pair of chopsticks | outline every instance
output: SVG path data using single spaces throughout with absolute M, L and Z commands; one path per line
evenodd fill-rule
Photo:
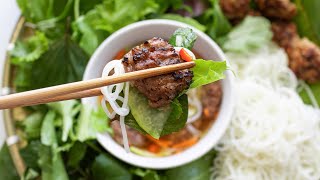
M 97 96 L 101 95 L 100 87 L 124 82 L 147 78 L 170 73 L 180 70 L 187 69 L 191 68 L 195 66 L 195 62 L 187 62 L 183 63 L 160 67 L 137 71 L 127 73 L 117 76 L 111 76 L 93 79 L 92 80 L 82 81 L 60 85 L 19 93 L 4 96 L 0 96 L 0 109 L 9 109 L 17 107 L 29 106 L 48 103 L 52 102 L 68 100 L 73 99 L 78 99 L 88 97 Z

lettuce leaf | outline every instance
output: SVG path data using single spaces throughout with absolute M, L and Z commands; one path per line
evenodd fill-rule
M 159 7 L 155 0 L 133 0 L 129 1 L 125 0 L 105 0 L 102 4 L 96 5 L 96 7 L 88 12 L 84 15 L 79 17 L 73 24 L 73 28 L 74 32 L 73 37 L 79 41 L 79 45 L 89 54 L 92 54 L 93 52 L 104 39 L 106 37 L 115 31 L 131 23 L 144 19 L 146 15 L 157 12 Z
M 255 50 L 258 49 L 266 44 L 271 41 L 273 35 L 270 28 L 271 28 L 270 21 L 263 17 L 256 17 L 248 16 L 228 34 L 227 35 L 224 40 L 225 40 L 222 44 L 222 48 L 227 51 L 231 52 L 242 53 L 246 54 Z
M 62 141 L 67 141 L 69 135 L 71 130 L 73 127 L 73 120 L 80 110 L 79 106 L 79 102 L 75 100 L 70 100 L 68 101 L 64 101 L 52 103 L 48 104 L 50 108 L 54 110 L 61 116 L 63 125 L 62 128 Z
M 195 88 L 214 82 L 224 78 L 225 77 L 224 72 L 226 71 L 227 67 L 226 61 L 216 61 L 210 60 L 196 59 L 195 61 L 196 65 L 192 69 L 194 75 L 192 85 L 191 83 L 190 88 Z
M 78 124 L 76 128 L 76 138 L 81 142 L 83 142 L 87 140 L 94 139 L 96 138 L 97 133 L 110 132 L 112 132 L 112 130 L 108 125 L 109 120 L 107 116 L 106 118 L 105 112 L 101 109 L 103 108 L 94 109 L 90 107 L 86 106 L 82 106 L 82 108 L 79 119 L 78 120 Z
M 23 62 L 32 62 L 40 58 L 41 55 L 48 50 L 48 41 L 46 37 L 43 32 L 37 31 L 36 31 L 34 35 L 23 41 L 20 40 L 15 43 L 15 47 L 14 48 L 10 53 L 12 57 L 11 61 L 13 64 L 17 64 Z

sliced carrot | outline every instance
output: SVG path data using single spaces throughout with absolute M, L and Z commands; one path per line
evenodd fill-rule
M 160 147 L 156 144 L 153 143 L 148 146 L 148 151 L 152 152 L 153 153 L 158 153 L 160 151 Z
M 188 54 L 188 52 L 183 48 L 182 47 L 179 53 L 179 54 L 181 58 L 182 59 L 187 62 L 188 62 L 192 61 L 192 56 Z
M 165 148 L 169 147 L 172 143 L 169 141 L 162 140 L 158 140 L 154 138 L 149 135 L 145 136 L 151 141 L 163 148 Z
M 196 144 L 199 138 L 195 136 L 191 138 L 180 143 L 176 144 L 171 147 L 176 148 L 186 148 L 191 146 L 195 144 L 195 142 Z
M 124 49 L 123 49 L 119 51 L 114 58 L 115 59 L 122 59 L 125 54 L 126 54 L 126 50 Z

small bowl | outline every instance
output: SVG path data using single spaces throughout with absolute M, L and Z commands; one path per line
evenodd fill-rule
M 168 40 L 175 30 L 182 27 L 189 27 L 194 30 L 198 37 L 193 48 L 203 59 L 222 60 L 226 60 L 225 55 L 216 43 L 212 39 L 202 32 L 189 25 L 180 22 L 169 20 L 145 20 L 127 26 L 114 33 L 105 40 L 97 49 L 91 58 L 87 66 L 83 79 L 86 80 L 101 77 L 102 71 L 105 65 L 115 56 L 117 52 L 124 48 L 136 46 L 149 39 L 156 36 L 161 37 Z M 223 95 L 221 104 L 219 114 L 215 122 L 205 135 L 200 139 L 198 143 L 178 154 L 164 157 L 145 157 L 132 153 L 127 153 L 122 146 L 116 143 L 108 133 L 96 135 L 98 142 L 108 151 L 116 157 L 130 164 L 144 168 L 159 169 L 164 169 L 179 166 L 190 162 L 202 156 L 212 149 L 218 142 L 225 132 L 230 122 L 233 111 L 234 104 L 233 79 L 233 74 L 229 71 L 225 72 L 226 78 L 222 82 Z M 82 99 L 82 103 L 96 107 L 100 104 L 97 97 L 92 98 L 86 98 Z

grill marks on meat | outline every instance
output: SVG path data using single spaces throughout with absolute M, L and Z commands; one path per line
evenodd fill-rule
M 295 24 L 286 22 L 278 22 L 272 22 L 272 30 L 274 34 L 273 39 L 277 44 L 285 49 L 288 55 L 289 59 L 289 66 L 298 77 L 310 83 L 314 83 L 320 81 L 320 48 L 318 47 L 312 42 L 305 38 L 300 38 L 297 32 Z
M 148 98 L 150 106 L 156 108 L 165 106 L 170 104 L 171 101 L 179 94 L 183 91 L 188 88 L 192 81 L 193 73 L 189 70 L 181 70 L 175 72 L 171 74 L 164 75 L 138 80 L 131 82 L 131 84 L 139 90 L 143 94 Z M 173 46 L 163 39 L 158 37 L 154 37 L 140 45 L 135 47 L 126 54 L 123 59 L 123 63 L 126 72 L 138 71 L 140 70 L 175 64 L 184 62 L 180 58 L 178 54 L 175 50 Z
M 255 1 L 258 7 L 258 8 L 263 15 L 270 18 L 275 18 L 285 20 L 289 20 L 293 18 L 296 14 L 297 10 L 295 4 L 293 3 L 289 0 L 257 0 Z

